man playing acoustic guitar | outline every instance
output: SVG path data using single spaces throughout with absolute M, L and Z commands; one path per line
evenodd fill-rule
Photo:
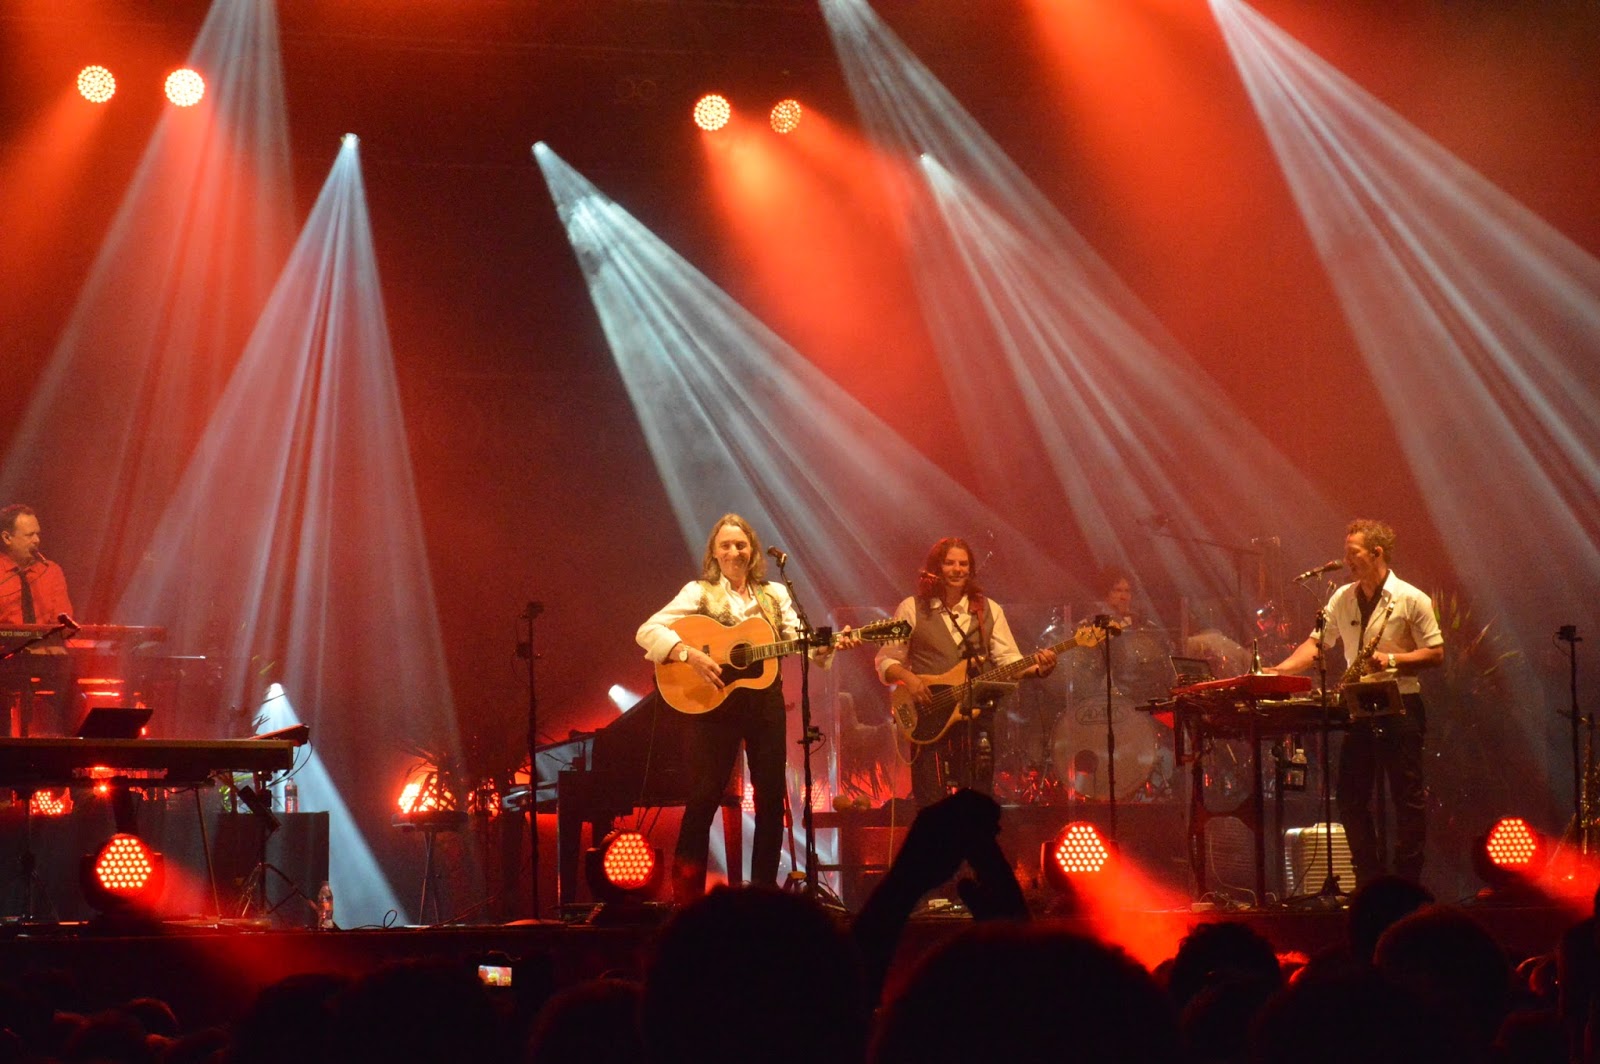
M 685 905 L 704 893 L 710 827 L 725 791 L 742 741 L 745 748 L 754 794 L 755 821 L 751 863 L 753 884 L 775 886 L 780 861 L 786 760 L 785 713 L 781 682 L 774 670 L 770 686 L 741 686 L 730 690 L 714 709 L 690 716 L 689 771 L 692 789 L 684 813 L 673 861 L 673 900 Z M 690 667 L 718 693 L 725 688 L 722 665 L 703 648 L 683 642 L 672 626 L 688 616 L 706 616 L 727 627 L 755 618 L 763 619 L 778 639 L 793 639 L 799 635 L 799 622 L 786 586 L 766 581 L 765 559 L 758 537 L 745 518 L 729 512 L 713 525 L 703 557 L 701 577 L 685 585 L 675 597 L 639 627 L 635 639 L 653 663 L 677 662 Z M 810 650 L 812 660 L 827 668 L 834 650 L 857 644 L 846 628 L 828 645 Z
M 903 600 L 894 616 L 914 625 L 910 641 L 881 647 L 875 663 L 885 684 L 903 686 L 918 708 L 932 708 L 935 694 L 926 677 L 942 677 L 958 669 L 966 676 L 1023 662 L 1001 606 L 986 597 L 977 582 L 972 552 L 964 540 L 950 536 L 935 542 L 926 559 L 916 595 Z M 963 711 L 976 718 L 971 726 L 959 724 L 940 733 L 938 741 L 913 746 L 912 777 L 914 799 L 925 808 L 960 786 L 991 792 L 993 768 L 990 712 L 981 693 Z M 1048 675 L 1056 666 L 1057 653 L 1048 647 L 1033 654 L 1030 664 L 1012 678 Z M 936 729 L 948 722 L 934 721 Z

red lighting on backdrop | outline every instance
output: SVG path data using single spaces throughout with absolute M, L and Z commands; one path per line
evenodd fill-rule
M 709 132 L 720 130 L 729 123 L 732 112 L 731 105 L 725 97 L 717 94 L 708 94 L 701 97 L 696 103 L 693 110 L 693 120 L 700 129 Z
M 52 817 L 64 816 L 72 812 L 73 806 L 70 790 L 54 791 L 43 790 L 35 791 L 29 799 L 29 812 L 31 816 Z
M 205 94 L 206 85 L 202 76 L 192 69 L 182 68 L 171 73 L 167 78 L 165 84 L 165 95 L 175 105 L 181 107 L 190 107 L 198 104 Z
M 97 65 L 92 65 L 84 68 L 77 76 L 77 90 L 83 98 L 92 103 L 106 103 L 115 94 L 116 84 L 114 76 L 107 68 Z

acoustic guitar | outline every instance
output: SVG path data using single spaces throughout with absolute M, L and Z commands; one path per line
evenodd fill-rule
M 689 663 L 673 660 L 655 665 L 655 679 L 663 699 L 676 710 L 690 714 L 705 713 L 718 707 L 733 691 L 743 688 L 762 689 L 770 686 L 778 676 L 778 658 L 806 650 L 803 639 L 777 640 L 770 624 L 760 616 L 729 626 L 702 615 L 689 615 L 669 625 L 685 645 L 701 650 L 721 666 L 722 687 L 718 688 L 704 679 Z M 908 621 L 880 620 L 847 633 L 866 643 L 891 643 L 909 640 L 912 628 Z M 844 634 L 834 633 L 830 644 L 837 646 Z
M 977 703 L 996 698 L 1003 693 L 1000 686 L 1014 684 L 1026 670 L 1035 663 L 1033 655 L 1027 655 L 1015 662 L 987 670 L 968 678 L 968 664 L 962 660 L 941 675 L 917 675 L 934 690 L 930 706 L 919 706 L 903 684 L 896 684 L 890 693 L 892 717 L 901 735 L 915 746 L 936 743 Z M 1108 630 L 1120 632 L 1120 626 L 1110 625 L 1105 628 L 1087 625 L 1077 629 L 1072 637 L 1047 648 L 1057 653 L 1073 646 L 1095 646 L 1105 639 Z

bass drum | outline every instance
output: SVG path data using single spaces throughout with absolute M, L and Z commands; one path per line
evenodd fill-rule
M 1052 760 L 1060 779 L 1070 794 L 1083 798 L 1106 799 L 1110 794 L 1106 760 L 1106 702 L 1103 694 L 1099 699 L 1087 698 L 1073 701 L 1053 731 Z M 1115 741 L 1115 779 L 1117 800 L 1126 800 L 1138 792 L 1149 780 L 1157 759 L 1159 744 L 1155 725 L 1147 714 L 1137 710 L 1132 699 L 1116 693 L 1111 700 L 1112 725 Z

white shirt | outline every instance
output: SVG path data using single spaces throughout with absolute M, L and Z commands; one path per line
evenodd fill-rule
M 656 664 L 666 662 L 672 650 L 681 640 L 669 625 L 687 616 L 704 614 L 704 591 L 699 581 L 689 581 L 668 604 L 645 621 L 636 632 L 636 642 L 645 650 L 647 659 Z M 775 638 L 781 640 L 797 638 L 799 630 L 799 622 L 786 586 L 771 581 L 764 586 L 777 605 L 781 624 Z M 747 583 L 748 597 L 737 594 L 725 576 L 719 580 L 736 623 L 755 617 L 764 617 L 752 583 Z
M 994 600 L 988 598 L 986 602 L 993 619 L 989 650 L 991 663 L 995 666 L 1008 665 L 1020 660 L 1023 656 L 1018 649 L 1003 610 Z M 933 611 L 939 614 L 957 647 L 963 644 L 963 632 L 971 635 L 977 627 L 977 621 L 971 614 L 967 598 L 964 594 L 954 606 L 947 609 L 941 605 Z M 875 663 L 880 679 L 889 684 L 886 672 L 891 665 L 905 663 L 909 653 L 909 642 L 902 642 L 883 645 L 876 654 Z M 917 598 L 913 596 L 903 600 L 895 611 L 894 619 L 906 621 L 915 627 Z
M 1420 648 L 1441 647 L 1444 641 L 1431 598 L 1419 589 L 1402 580 L 1390 569 L 1366 628 L 1362 628 L 1356 591 L 1359 585 L 1353 582 L 1342 586 L 1333 593 L 1326 607 L 1328 622 L 1322 640 L 1325 647 L 1342 641 L 1348 658 L 1353 660 L 1374 636 L 1379 636 L 1374 654 L 1401 653 Z M 1402 673 L 1397 677 L 1402 694 L 1420 693 L 1420 679 L 1413 673 Z M 1391 602 L 1395 608 L 1388 613 Z

